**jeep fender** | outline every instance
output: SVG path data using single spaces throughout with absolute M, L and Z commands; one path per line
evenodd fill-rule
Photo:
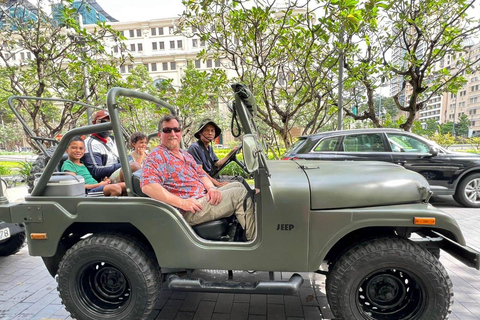
M 428 204 L 416 203 L 418 204 L 410 204 L 391 206 L 372 207 L 326 211 L 320 210 L 312 211 L 310 217 L 310 250 L 308 266 L 309 270 L 317 270 L 333 247 L 343 239 L 353 232 L 367 228 L 407 228 L 435 230 L 440 233 L 449 236 L 454 241 L 461 245 L 466 246 L 465 240 L 455 219 L 450 215 Z M 422 226 L 414 224 L 414 217 L 428 217 L 435 218 L 435 225 Z M 329 224 L 325 224 L 324 221 L 329 221 Z M 370 235 L 375 238 L 375 233 Z

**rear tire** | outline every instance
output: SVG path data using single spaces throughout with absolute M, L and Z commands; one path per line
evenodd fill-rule
M 466 206 L 464 207 L 480 208 L 480 173 L 475 173 L 467 176 L 460 181 L 455 192 L 454 199 L 461 205 Z
M 453 288 L 452 283 L 442 264 L 429 252 L 416 244 L 405 239 L 395 238 L 381 238 L 361 243 L 351 248 L 333 266 L 327 277 L 326 290 L 331 309 L 336 319 L 349 320 L 384 320 L 388 319 L 403 320 L 443 320 L 448 318 L 453 300 Z
M 26 235 L 24 231 L 14 235 L 9 238 L 6 242 L 0 243 L 0 256 L 8 256 L 17 253 L 25 244 Z
M 122 319 L 136 320 L 146 319 L 153 309 L 159 294 L 161 281 L 159 275 L 159 269 L 153 257 L 138 243 L 132 238 L 111 234 L 99 234 L 80 241 L 68 250 L 60 263 L 58 273 L 58 288 L 62 302 L 73 318 L 80 320 Z
M 43 154 L 39 155 L 36 159 L 32 166 L 30 173 L 30 174 L 27 178 L 28 191 L 29 195 L 33 191 L 35 178 L 36 174 L 42 174 L 47 164 L 54 152 L 56 148 L 56 146 L 55 146 L 47 149 L 46 148 L 47 155 Z

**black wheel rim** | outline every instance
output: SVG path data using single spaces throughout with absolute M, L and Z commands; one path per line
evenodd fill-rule
M 79 271 L 76 283 L 78 296 L 80 301 L 86 309 L 100 317 L 104 318 L 109 316 L 121 314 L 129 305 L 131 298 L 131 284 L 124 272 L 114 265 L 100 261 L 96 261 L 86 265 Z
M 405 271 L 397 269 L 382 269 L 374 272 L 363 279 L 358 288 L 357 293 L 357 305 L 360 312 L 368 320 L 415 319 L 422 314 L 425 307 L 425 292 L 422 287 L 422 283 L 411 274 Z

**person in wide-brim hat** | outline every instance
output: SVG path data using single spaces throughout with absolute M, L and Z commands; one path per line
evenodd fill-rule
M 198 130 L 194 133 L 194 137 L 198 139 L 201 139 L 201 134 L 202 132 L 208 124 L 212 125 L 213 126 L 215 131 L 215 135 L 213 139 L 215 139 L 220 135 L 222 131 L 215 122 L 210 119 L 204 119 L 200 124 Z
M 229 182 L 220 182 L 213 178 L 218 169 L 222 167 L 229 157 L 233 153 L 239 148 L 237 147 L 233 148 L 227 156 L 219 161 L 219 159 L 213 150 L 212 146 L 210 144 L 220 135 L 222 131 L 216 123 L 210 119 L 204 119 L 200 124 L 198 130 L 193 134 L 198 140 L 190 145 L 188 151 L 194 158 L 198 165 L 202 165 L 203 169 L 209 176 L 215 186 L 223 186 Z

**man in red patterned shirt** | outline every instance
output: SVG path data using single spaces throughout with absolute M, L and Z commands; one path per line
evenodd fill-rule
M 150 197 L 169 204 L 180 209 L 189 225 L 194 225 L 227 217 L 235 214 L 246 234 L 247 240 L 252 240 L 255 235 L 255 225 L 252 198 L 246 198 L 247 191 L 241 183 L 237 182 L 230 183 L 220 188 L 216 188 L 200 166 L 188 152 L 181 150 L 180 146 L 182 131 L 179 119 L 172 115 L 167 115 L 160 120 L 158 130 L 161 144 L 151 151 L 145 160 L 142 174 L 141 183 L 142 191 Z M 244 200 L 246 205 L 244 210 Z

